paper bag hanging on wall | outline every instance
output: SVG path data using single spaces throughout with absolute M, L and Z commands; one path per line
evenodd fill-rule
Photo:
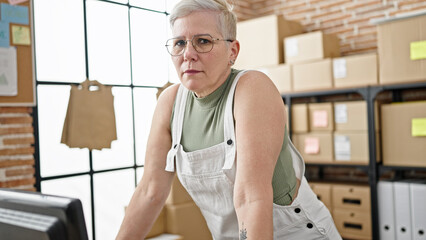
M 91 81 L 87 80 L 78 85 L 72 85 L 71 88 L 68 107 L 62 134 L 61 142 L 72 148 L 87 148 L 91 150 L 94 149 L 110 148 L 112 140 L 117 140 L 115 115 L 114 110 L 114 101 L 111 86 L 105 86 L 96 81 Z

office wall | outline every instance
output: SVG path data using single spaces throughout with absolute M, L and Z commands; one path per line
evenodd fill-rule
M 340 39 L 342 55 L 346 55 L 370 52 L 376 52 L 377 48 L 377 37 L 376 26 L 369 23 L 370 19 L 388 17 L 398 14 L 403 14 L 421 11 L 426 11 L 426 0 L 326 0 L 236 0 L 236 11 L 240 20 L 244 20 L 265 15 L 274 14 L 284 14 L 285 18 L 301 22 L 305 28 L 306 32 L 321 30 L 327 33 L 337 34 Z M 245 9 L 241 11 L 237 8 L 244 5 Z M 250 11 L 245 10 L 249 7 Z

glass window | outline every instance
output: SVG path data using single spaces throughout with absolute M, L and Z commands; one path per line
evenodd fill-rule
M 103 240 L 114 240 L 124 217 L 125 208 L 129 202 L 135 188 L 134 185 L 135 170 L 122 170 L 118 171 L 95 174 L 94 179 L 95 221 L 96 238 Z
M 168 81 L 167 66 L 167 60 L 169 56 L 165 47 L 165 43 L 167 39 L 166 23 L 167 17 L 163 14 L 132 8 L 130 10 L 131 21 L 132 55 L 133 84 L 141 86 L 162 86 Z
M 38 93 L 39 136 L 40 150 L 40 172 L 43 177 L 55 175 L 69 174 L 79 172 L 84 172 L 89 171 L 89 166 L 88 149 L 70 148 L 61 142 L 62 131 L 67 109 L 70 92 L 70 86 L 40 85 L 37 87 Z
M 80 200 L 82 203 L 86 225 L 88 233 L 89 239 L 92 239 L 92 219 L 91 198 L 90 179 L 89 175 L 84 175 L 82 176 L 72 177 L 53 180 L 43 181 L 41 185 L 42 185 L 43 193 L 48 194 L 69 197 L 81 199 Z
M 135 124 L 135 136 L 136 154 L 137 164 L 142 166 L 145 162 L 145 158 L 146 148 L 148 137 L 150 130 L 152 119 L 157 101 L 156 99 L 157 89 L 135 88 L 134 91 L 134 102 Z
M 133 166 L 134 162 L 134 148 L 133 125 L 132 102 L 131 89 L 128 87 L 113 87 L 112 91 L 114 98 L 114 107 L 116 122 L 117 140 L 112 141 L 110 149 L 93 150 L 93 168 L 96 170 Z
M 89 70 L 89 79 L 93 80 L 97 80 L 103 84 L 114 84 L 123 85 L 130 84 L 130 57 L 128 13 L 128 7 L 106 2 L 94 1 L 87 1 L 87 27 Z
M 178 1 L 179 3 L 179 0 L 166 0 L 166 10 L 169 14 L 170 13 Z
M 84 80 L 86 75 L 85 64 L 84 29 L 83 12 L 83 1 L 52 0 L 34 0 L 34 28 L 36 29 L 35 40 L 35 45 L 37 68 L 37 81 L 80 82 Z
M 165 4 L 165 0 L 142 0 L 144 1 L 138 0 L 130 0 L 129 3 L 131 6 L 135 6 L 147 9 L 159 11 L 163 11 L 164 12 L 166 8 Z

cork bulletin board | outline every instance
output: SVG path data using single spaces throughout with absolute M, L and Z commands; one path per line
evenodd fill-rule
M 32 11 L 31 0 L 0 0 L 0 52 L 4 55 L 0 55 L 0 106 L 35 106 L 35 91 L 33 47 L 32 18 Z

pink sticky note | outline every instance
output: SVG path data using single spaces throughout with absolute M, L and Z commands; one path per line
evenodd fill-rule
M 314 127 L 327 127 L 328 125 L 328 115 L 326 110 L 317 110 L 313 112 L 313 123 Z
M 29 1 L 27 0 L 8 0 L 11 5 L 15 5 L 21 3 Z
M 304 152 L 307 154 L 318 154 L 320 149 L 319 146 L 319 139 L 314 137 L 306 137 L 304 141 L 305 143 L 304 148 Z

